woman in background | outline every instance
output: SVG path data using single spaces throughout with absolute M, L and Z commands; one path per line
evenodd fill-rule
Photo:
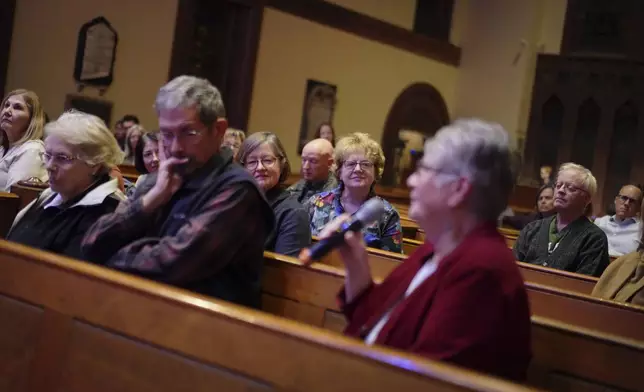
M 124 163 L 130 165 L 134 164 L 135 157 L 134 157 L 136 149 L 139 143 L 141 136 L 145 133 L 145 129 L 141 125 L 135 124 L 128 129 L 126 138 L 125 151 L 125 156 Z
M 129 187 L 126 193 L 128 197 L 132 197 L 137 191 L 141 191 L 148 185 L 153 185 L 156 179 L 150 179 L 150 174 L 157 172 L 160 163 L 159 158 L 159 151 L 158 132 L 147 132 L 142 135 L 140 141 L 136 147 L 134 157 L 134 165 L 137 171 L 140 175 L 137 179 L 136 183 Z M 146 183 L 149 179 L 154 182 Z
M 40 155 L 44 152 L 44 145 L 42 141 L 44 122 L 45 124 L 44 113 L 37 95 L 31 91 L 21 89 L 10 92 L 5 98 L 0 106 L 0 128 L 3 132 L 3 140 L 0 149 L 0 191 L 9 191 L 11 186 L 17 182 L 35 178 L 42 182 L 47 182 L 47 173 Z
M 232 151 L 233 155 L 233 160 L 237 162 L 240 148 L 246 137 L 245 133 L 239 129 L 228 128 L 225 133 L 223 139 L 222 143 L 222 147 L 227 147 Z
M 109 176 L 111 169 L 123 160 L 123 154 L 112 133 L 98 117 L 84 113 L 72 111 L 65 113 L 57 120 L 48 124 L 45 128 L 45 149 L 43 157 L 49 176 L 49 188 L 42 192 L 40 196 L 18 214 L 6 239 L 33 247 L 81 259 L 80 244 L 85 233 L 102 215 L 113 212 L 124 197 L 118 187 L 117 180 Z
M 537 211 L 526 215 L 503 216 L 503 224 L 519 230 L 523 229 L 528 223 L 554 215 L 556 212 L 554 208 L 554 187 L 552 183 L 544 185 L 538 190 L 536 201 L 536 207 Z
M 275 230 L 269 236 L 265 245 L 266 250 L 290 256 L 297 256 L 301 250 L 311 244 L 311 234 L 309 226 L 308 214 L 305 209 L 285 188 L 283 184 L 290 174 L 290 164 L 282 144 L 275 134 L 268 132 L 259 132 L 251 135 L 242 143 L 239 153 L 239 161 L 253 176 L 265 193 L 266 197 L 274 212 L 276 220 Z
M 352 215 L 368 200 L 376 196 L 374 188 L 376 183 L 383 175 L 385 159 L 381 146 L 366 133 L 354 133 L 340 139 L 335 149 L 334 156 L 336 165 L 335 172 L 339 185 L 336 189 L 315 195 L 307 201 L 312 235 L 318 235 L 328 222 L 345 213 Z M 385 200 L 381 199 L 385 207 L 385 214 L 376 222 L 362 230 L 367 246 L 398 253 L 402 253 L 402 231 L 399 214 L 393 206 Z
M 336 143 L 335 132 L 333 126 L 328 122 L 321 123 L 316 131 L 313 139 L 322 138 L 327 140 L 331 143 L 334 148 Z

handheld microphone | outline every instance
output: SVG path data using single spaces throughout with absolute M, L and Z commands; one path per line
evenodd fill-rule
M 299 255 L 299 259 L 307 264 L 313 261 L 318 260 L 335 248 L 344 243 L 344 237 L 347 232 L 358 232 L 364 227 L 378 220 L 385 213 L 385 207 L 383 202 L 379 199 L 374 197 L 363 204 L 350 221 L 339 231 L 326 238 L 322 239 L 311 247 L 303 249 Z

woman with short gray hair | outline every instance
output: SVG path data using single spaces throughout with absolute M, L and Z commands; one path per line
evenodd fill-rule
M 45 250 L 77 258 L 81 257 L 80 245 L 84 234 L 94 222 L 103 215 L 114 211 L 124 196 L 118 188 L 117 180 L 110 177 L 110 170 L 123 161 L 123 153 L 113 135 L 101 119 L 92 115 L 75 111 L 63 113 L 56 121 L 45 125 L 45 150 L 42 157 L 49 175 L 49 188 L 19 213 L 8 236 L 9 240 Z
M 344 333 L 364 340 L 368 344 L 378 344 L 393 347 L 509 379 L 520 381 L 525 379 L 530 357 L 530 314 L 527 295 L 519 269 L 503 237 L 496 229 L 496 219 L 506 206 L 513 183 L 512 160 L 507 133 L 501 126 L 473 119 L 458 121 L 443 128 L 426 142 L 423 159 L 418 162 L 416 170 L 409 178 L 410 196 L 409 216 L 418 222 L 426 234 L 426 242 L 381 283 L 376 283 L 372 277 L 362 237 L 348 233 L 340 252 L 346 268 L 345 286 L 340 295 L 340 304 L 349 323 Z M 321 236 L 326 237 L 337 231 L 349 217 L 345 215 L 327 225 Z

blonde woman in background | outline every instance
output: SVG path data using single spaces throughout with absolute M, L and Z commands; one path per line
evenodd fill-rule
M 113 212 L 121 201 L 126 198 L 118 188 L 118 181 L 109 176 L 111 169 L 122 162 L 123 154 L 112 133 L 98 117 L 80 112 L 73 111 L 62 114 L 57 120 L 46 125 L 45 130 L 45 150 L 42 154 L 49 176 L 50 188 L 46 189 L 38 198 L 22 210 L 16 218 L 7 239 L 37 248 L 81 259 L 80 243 L 85 233 L 102 215 Z
M 223 139 L 222 143 L 222 147 L 227 147 L 232 151 L 233 155 L 233 160 L 237 162 L 241 145 L 245 141 L 246 137 L 244 131 L 232 128 L 228 128 L 225 133 Z
M 306 204 L 308 208 L 312 235 L 318 236 L 326 224 L 345 213 L 352 215 L 369 199 L 376 197 L 374 187 L 383 174 L 385 161 L 384 154 L 379 144 L 366 133 L 354 133 L 340 139 L 335 147 L 334 158 L 337 166 L 335 170 L 339 186 L 333 190 L 320 193 L 310 198 Z M 362 232 L 367 246 L 398 253 L 402 253 L 402 232 L 399 214 L 391 204 L 382 198 L 385 208 L 385 214 L 376 222 L 369 226 L 363 228 Z
M 47 181 L 47 174 L 40 156 L 44 149 L 44 145 L 42 141 L 43 129 L 45 121 L 44 113 L 37 95 L 32 91 L 22 89 L 12 91 L 5 97 L 0 106 L 0 128 L 3 132 L 3 142 L 0 148 L 0 191 L 9 191 L 11 186 L 20 181 L 35 178 L 43 182 Z
M 124 163 L 130 165 L 134 165 L 135 161 L 135 152 L 140 140 L 142 136 L 146 131 L 141 125 L 135 124 L 128 129 L 125 144 L 125 154 Z

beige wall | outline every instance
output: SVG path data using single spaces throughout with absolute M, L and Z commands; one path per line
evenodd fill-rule
M 284 144 L 295 171 L 299 171 L 300 164 L 297 152 L 298 138 L 307 79 L 320 80 L 337 86 L 337 104 L 334 117 L 335 130 L 340 136 L 356 131 L 368 132 L 380 142 L 387 113 L 397 96 L 405 87 L 414 82 L 425 81 L 435 86 L 442 94 L 450 110 L 453 106 L 456 82 L 458 72 L 456 68 L 421 57 L 271 9 L 266 9 L 263 20 L 249 125 L 249 132 L 267 130 L 275 132 Z
M 413 30 L 414 19 L 417 0 L 325 0 L 327 1 L 374 18 L 379 19 L 409 30 Z
M 525 135 L 528 119 L 534 74 L 538 51 L 542 50 L 552 53 L 558 53 L 563 31 L 563 23 L 567 2 L 563 0 L 527 0 L 523 1 L 507 0 L 491 0 L 483 2 L 468 0 L 466 13 L 467 27 L 461 33 L 463 49 L 455 105 L 455 115 L 459 117 L 475 116 L 498 122 L 519 138 Z
M 8 74 L 7 89 L 26 88 L 36 91 L 50 117 L 54 118 L 62 112 L 66 94 L 76 92 L 73 73 L 78 31 L 82 24 L 98 16 L 107 17 L 119 34 L 113 83 L 104 97 L 114 102 L 112 118 L 116 119 L 126 113 L 138 114 L 144 126 L 155 129 L 158 125 L 152 106 L 156 92 L 167 79 L 178 0 L 154 0 L 154 6 L 148 1 L 118 0 L 18 0 L 16 11 Z M 84 91 L 85 95 L 98 96 L 96 90 L 89 88 Z

